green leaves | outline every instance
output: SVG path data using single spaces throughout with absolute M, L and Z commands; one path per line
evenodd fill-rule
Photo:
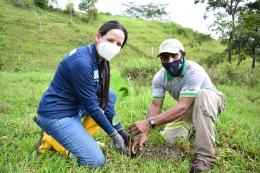
M 116 92 L 117 98 L 117 103 L 120 103 L 123 99 L 123 98 L 128 96 L 130 95 L 130 91 L 128 87 L 125 83 L 125 81 L 121 76 L 121 74 L 119 70 L 115 69 L 111 69 L 110 74 L 111 72 L 110 87 L 111 88 Z
M 130 17 L 146 19 L 152 19 L 163 20 L 163 18 L 167 17 L 168 14 L 165 10 L 169 4 L 167 3 L 160 3 L 156 4 L 152 3 L 146 4 L 141 5 L 134 2 L 129 2 L 126 4 L 122 4 L 127 8 L 123 11 L 123 15 L 129 16 Z
M 111 88 L 115 91 L 117 96 L 117 100 L 116 104 L 118 104 L 122 102 L 123 98 L 124 98 L 130 95 L 130 91 L 128 87 L 125 83 L 125 81 L 121 76 L 121 74 L 119 70 L 115 69 L 111 69 L 110 74 L 111 72 L 110 88 Z M 113 126 L 121 122 L 122 116 L 117 114 L 113 117 L 113 118 L 112 122 Z
M 99 0 L 81 0 L 81 3 L 79 3 L 79 10 L 82 11 L 86 11 L 87 12 L 91 7 L 95 7 L 94 6 L 97 2 Z

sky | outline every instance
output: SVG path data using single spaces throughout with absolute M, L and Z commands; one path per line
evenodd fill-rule
M 213 17 L 209 17 L 209 18 L 205 20 L 203 19 L 203 15 L 205 12 L 206 4 L 194 4 L 194 0 L 142 0 L 141 3 L 143 4 L 156 3 L 154 4 L 164 3 L 168 3 L 169 5 L 166 11 L 169 13 L 169 20 L 174 22 L 184 27 L 187 27 L 192 29 L 201 33 L 209 34 L 213 34 L 207 28 L 207 26 L 211 24 L 214 19 Z M 123 10 L 124 6 L 121 5 L 130 2 L 135 2 L 140 5 L 140 0 L 98 0 L 98 1 L 95 5 L 99 12 L 109 12 L 113 15 L 120 15 Z M 80 0 L 71 0 L 74 4 L 74 8 L 77 10 L 78 8 L 78 4 L 82 1 Z M 62 3 L 67 3 L 66 0 L 58 0 L 59 5 L 63 6 Z

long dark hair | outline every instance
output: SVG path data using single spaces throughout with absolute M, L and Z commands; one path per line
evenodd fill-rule
M 103 95 L 102 93 L 102 98 L 99 99 L 103 100 L 100 102 L 103 103 L 99 106 L 104 110 L 105 110 L 108 104 L 109 98 L 110 79 L 110 66 L 109 61 L 108 61 L 104 59 L 101 62 L 102 72 L 101 76 L 103 77 L 101 88 Z M 103 24 L 100 28 L 98 32 L 101 36 L 101 37 L 107 34 L 108 31 L 112 29 L 119 29 L 123 31 L 125 36 L 125 38 L 121 47 L 122 49 L 126 43 L 128 38 L 128 34 L 126 29 L 117 21 L 116 20 L 112 20 Z

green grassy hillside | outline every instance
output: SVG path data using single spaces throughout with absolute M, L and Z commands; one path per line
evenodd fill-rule
M 202 59 L 215 52 L 223 51 L 224 47 L 220 45 L 217 41 L 206 41 L 199 44 L 196 40 L 203 35 L 188 28 L 183 28 L 179 25 L 174 23 L 163 23 L 155 21 L 148 21 L 139 19 L 135 19 L 127 17 L 99 14 L 97 21 L 87 23 L 80 21 L 80 12 L 77 17 L 73 17 L 73 21 L 70 20 L 70 15 L 58 11 L 54 12 L 44 11 L 40 14 L 42 25 L 42 31 L 40 30 L 39 21 L 35 14 L 35 10 L 25 10 L 15 7 L 8 1 L 1 1 L 0 6 L 1 10 L 0 15 L 0 25 L 1 37 L 3 37 L 6 47 L 1 56 L 3 59 L 2 71 L 32 71 L 53 70 L 64 55 L 74 48 L 88 44 L 94 41 L 95 35 L 99 28 L 105 21 L 112 20 L 119 20 L 127 29 L 129 33 L 129 40 L 126 47 L 121 52 L 111 63 L 112 66 L 123 67 L 120 65 L 129 63 L 141 58 L 145 58 L 148 62 L 153 61 L 155 56 L 158 52 L 158 48 L 161 42 L 168 38 L 176 37 L 182 41 L 187 52 L 188 58 L 198 60 Z

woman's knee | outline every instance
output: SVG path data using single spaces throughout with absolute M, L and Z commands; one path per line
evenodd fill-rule
M 95 156 L 94 154 L 92 158 L 79 158 L 78 160 L 78 164 L 82 166 L 86 166 L 90 168 L 96 168 L 104 165 L 105 163 L 105 158 L 103 154 L 96 154 Z
M 116 94 L 114 90 L 110 89 L 109 90 L 109 99 L 111 103 L 115 104 L 116 100 Z
M 92 168 L 94 168 L 102 166 L 105 164 L 105 158 L 103 154 L 98 157 L 95 157 L 95 162 L 94 163 L 96 164 L 92 165 Z

